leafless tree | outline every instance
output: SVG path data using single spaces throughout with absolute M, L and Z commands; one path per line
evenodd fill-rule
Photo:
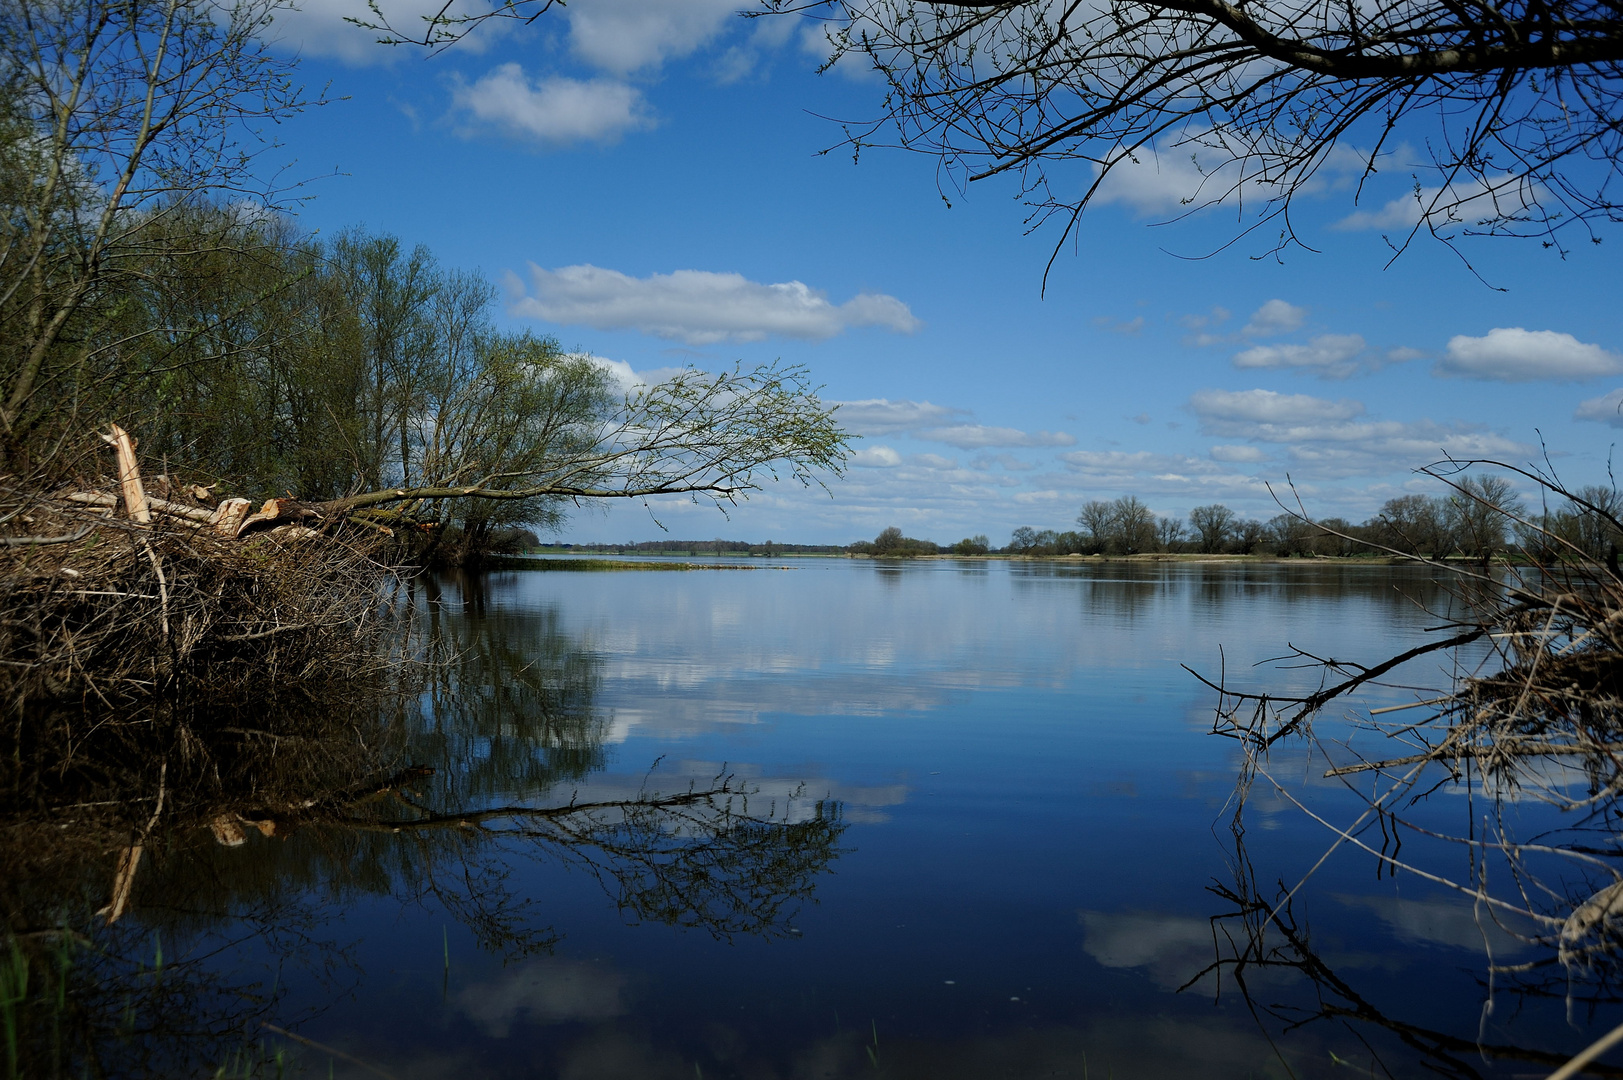
M 1201 551 L 1207 553 L 1220 552 L 1235 530 L 1236 518 L 1232 510 L 1221 504 L 1210 504 L 1194 508 L 1189 515 L 1190 528 L 1198 541 Z
M 1599 242 L 1593 224 L 1618 219 L 1623 14 L 1611 0 L 1515 0 L 1500 4 L 1439 0 L 1388 0 L 1352 5 L 1315 0 L 1266 0 L 1238 5 L 1222 0 L 1066 0 L 764 0 L 769 12 L 799 11 L 826 20 L 829 62 L 868 64 L 884 78 L 889 91 L 875 120 L 846 127 L 852 149 L 887 142 L 938 156 L 953 186 L 1002 174 L 1016 174 L 1038 222 L 1057 214 L 1067 234 L 1117 171 L 1158 160 L 1163 168 L 1192 164 L 1188 211 L 1230 200 L 1256 212 L 1247 228 L 1277 224 L 1276 250 L 1296 240 L 1290 212 L 1295 197 L 1345 180 L 1362 193 L 1364 180 L 1377 169 L 1413 173 L 1413 206 L 1397 219 L 1389 241 L 1400 251 L 1418 232 L 1536 236 L 1553 246 L 1563 226 Z

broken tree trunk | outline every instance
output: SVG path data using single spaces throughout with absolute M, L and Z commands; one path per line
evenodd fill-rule
M 142 524 L 150 523 L 150 513 L 134 451 L 135 441 L 125 430 L 115 424 L 111 424 L 109 433 L 102 435 L 103 439 L 114 447 L 117 458 L 118 476 L 127 510 L 131 519 Z

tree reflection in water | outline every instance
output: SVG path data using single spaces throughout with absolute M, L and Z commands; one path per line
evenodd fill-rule
M 595 706 L 600 662 L 561 629 L 557 612 L 491 612 L 475 580 L 460 582 L 465 610 L 452 619 L 434 581 L 400 601 L 412 662 L 400 668 L 396 685 L 313 696 L 283 694 L 249 708 L 224 709 L 170 701 L 120 715 L 38 710 L 7 732 L 0 846 L 6 939 L 0 950 L 0 1017 L 8 1039 L 0 1065 L 5 1077 L 246 1075 L 275 1062 L 280 1052 L 265 1033 L 309 1018 L 286 1012 L 288 975 L 302 968 L 336 997 L 358 978 L 350 946 L 336 937 L 334 914 L 368 896 L 437 904 L 470 929 L 484 947 L 511 956 L 550 950 L 560 938 L 512 883 L 517 860 L 561 862 L 592 875 L 627 918 L 727 935 L 781 935 L 839 850 L 842 811 L 830 800 L 795 809 L 760 798 L 729 775 L 661 787 L 656 766 L 632 797 L 588 802 L 566 788 L 605 766 L 606 719 Z
M 1475 980 L 1484 1003 L 1476 1029 L 1444 1030 L 1405 1018 L 1403 1008 L 1382 1008 L 1371 995 L 1392 996 L 1392 980 L 1379 972 L 1370 989 L 1359 989 L 1359 970 L 1369 968 L 1366 957 L 1347 957 L 1339 965 L 1319 943 L 1298 910 L 1301 886 L 1277 880 L 1272 890 L 1258 880 L 1239 815 L 1235 816 L 1232 880 L 1215 882 L 1208 888 L 1225 906 L 1210 917 L 1214 959 L 1188 977 L 1179 990 L 1238 995 L 1288 1071 L 1299 1055 L 1289 1049 L 1295 1033 L 1325 1024 L 1351 1033 L 1365 1052 L 1362 1060 L 1337 1059 L 1373 1076 L 1402 1076 L 1421 1066 L 1427 1074 L 1466 1078 L 1511 1074 L 1542 1076 L 1567 1063 L 1576 1048 L 1566 1044 L 1580 1036 L 1579 1023 L 1594 1021 L 1602 1008 L 1623 1002 L 1618 981 L 1623 962 L 1615 932 L 1588 941 L 1581 959 L 1564 946 L 1563 927 L 1598 883 L 1579 879 L 1566 882 L 1572 898 L 1564 904 L 1528 902 L 1521 916 L 1481 902 L 1468 912 L 1488 956 Z M 1534 950 L 1534 960 L 1518 963 L 1496 961 L 1495 951 Z M 1596 1061 L 1582 1069 L 1585 1075 L 1623 1076 L 1623 1068 Z M 1581 842 L 1568 841 L 1564 850 L 1579 856 L 1587 850 Z M 1515 860 L 1526 851 L 1498 853 Z M 1382 860 L 1388 874 L 1393 860 Z M 1529 1063 L 1542 1071 L 1527 1073 Z

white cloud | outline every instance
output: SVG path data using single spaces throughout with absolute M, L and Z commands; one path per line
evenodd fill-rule
M 1043 431 L 1029 433 L 1018 429 L 967 423 L 919 430 L 914 434 L 917 438 L 944 443 L 964 450 L 1000 447 L 1051 447 L 1075 445 L 1076 439 L 1067 433 Z
M 1335 401 L 1303 395 L 1285 395 L 1263 390 L 1233 392 L 1209 390 L 1196 393 L 1189 401 L 1206 435 L 1288 445 L 1293 474 L 1333 477 L 1382 474 L 1427 463 L 1445 454 L 1460 458 L 1504 458 L 1525 455 L 1530 447 L 1474 425 L 1438 423 L 1430 420 L 1404 421 L 1372 421 L 1361 419 L 1365 410 L 1361 402 L 1345 399 Z
M 902 456 L 896 451 L 888 446 L 865 447 L 855 452 L 850 459 L 850 464 L 860 467 L 877 468 L 893 468 L 902 464 Z
M 867 399 L 856 401 L 837 402 L 836 420 L 848 431 L 867 436 L 881 436 L 941 423 L 968 414 L 965 410 L 910 400 Z
M 853 327 L 874 326 L 909 334 L 922 326 L 902 301 L 884 294 L 863 293 L 841 305 L 830 303 L 825 294 L 798 281 L 774 284 L 755 283 L 736 273 L 683 270 L 641 278 L 589 265 L 575 265 L 551 271 L 530 263 L 532 291 L 526 295 L 517 277 L 509 274 L 510 314 L 564 324 L 583 324 L 602 330 L 634 330 L 695 345 L 760 340 L 772 334 L 819 341 Z
M 683 0 L 676 2 L 650 3 L 646 0 L 572 0 L 563 12 L 570 25 L 570 46 L 577 57 L 598 68 L 621 75 L 655 67 L 670 59 L 689 56 L 722 34 L 741 8 L 736 0 Z
M 1177 214 L 1236 198 L 1267 200 L 1281 193 L 1277 187 L 1243 177 L 1237 164 L 1228 161 L 1213 169 L 1203 168 L 1186 146 L 1159 153 L 1150 148 L 1141 149 L 1130 155 L 1119 155 L 1094 196 L 1095 203 L 1127 205 L 1142 216 Z
M 1601 422 L 1611 426 L 1623 428 L 1623 387 L 1612 391 L 1603 396 L 1583 401 L 1577 408 L 1574 415 L 1575 419 Z
M 1307 314 L 1307 309 L 1293 305 L 1281 299 L 1271 299 L 1260 306 L 1240 333 L 1248 337 L 1260 337 L 1290 332 L 1300 328 Z
M 1267 460 L 1268 455 L 1260 447 L 1240 445 L 1215 445 L 1210 448 L 1210 457 L 1215 461 L 1229 463 L 1255 463 Z
M 466 135 L 490 130 L 510 138 L 531 143 L 557 145 L 586 141 L 609 142 L 629 132 L 648 128 L 653 124 L 640 91 L 620 81 L 600 78 L 586 81 L 554 76 L 532 81 L 518 63 L 503 63 L 470 84 L 458 79 L 451 88 L 453 112 L 464 120 L 459 132 Z
M 353 66 L 385 64 L 413 55 L 413 51 L 379 44 L 380 33 L 346 22 L 347 17 L 371 22 L 376 19 L 365 0 L 302 0 L 296 6 L 279 8 L 269 37 L 278 45 L 295 50 L 302 55 L 335 57 Z M 403 34 L 421 31 L 425 19 L 441 14 L 445 0 L 388 0 L 384 10 L 390 24 Z M 477 34 L 469 35 L 457 44 L 458 52 L 482 53 L 501 28 L 492 26 Z M 474 16 L 491 10 L 489 5 L 478 0 L 456 0 L 445 14 L 451 17 Z
M 621 393 L 632 393 L 645 387 L 663 382 L 680 374 L 689 369 L 678 367 L 668 367 L 637 371 L 627 362 L 615 360 L 588 353 L 572 355 L 585 359 L 607 371 Z
M 1582 343 L 1569 334 L 1545 330 L 1531 331 L 1516 327 L 1491 329 L 1485 337 L 1454 336 L 1449 342 L 1445 356 L 1436 365 L 1436 373 L 1497 381 L 1580 380 L 1615 374 L 1623 370 L 1623 358 L 1596 345 Z
M 1069 475 L 1050 475 L 1042 478 L 1056 487 L 1092 492 L 1111 491 L 1140 495 L 1183 495 L 1203 502 L 1213 498 L 1244 498 L 1267 497 L 1262 480 L 1197 457 L 1144 451 L 1073 451 L 1057 455 Z
M 1237 368 L 1302 368 L 1313 369 L 1326 376 L 1343 377 L 1356 370 L 1355 360 L 1366 348 L 1365 338 L 1357 334 L 1339 335 L 1330 334 L 1315 337 L 1307 344 L 1253 346 L 1236 355 L 1232 360 Z
M 1346 231 L 1369 229 L 1408 230 L 1424 224 L 1434 229 L 1457 223 L 1471 223 L 1502 214 L 1520 214 L 1535 206 L 1540 189 L 1523 178 L 1503 174 L 1448 187 L 1419 188 L 1372 211 L 1358 211 L 1336 223 L 1335 228 Z
M 1284 394 L 1262 389 L 1243 391 L 1201 390 L 1192 396 L 1190 404 L 1196 414 L 1206 421 L 1282 425 L 1344 421 L 1363 414 L 1365 410 L 1361 402 L 1348 399 L 1335 401 L 1299 394 Z

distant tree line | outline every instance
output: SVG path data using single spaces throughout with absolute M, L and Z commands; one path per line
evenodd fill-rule
M 598 554 L 650 553 L 655 554 L 777 555 L 800 554 L 841 554 L 847 549 L 838 545 L 825 545 L 784 543 L 770 540 L 758 543 L 739 540 L 718 540 L 658 540 L 617 544 L 599 543 L 551 543 L 538 545 L 547 550 L 583 551 Z
M 1265 521 L 1247 518 L 1219 502 L 1196 507 L 1184 518 L 1155 515 L 1137 496 L 1086 502 L 1075 520 L 1077 529 L 1062 531 L 1017 527 L 1004 549 L 993 549 L 983 534 L 945 547 L 905 536 L 897 527 L 886 528 L 874 541 L 860 541 L 845 548 L 850 553 L 886 557 L 904 557 L 938 553 L 971 555 L 993 553 L 1034 556 L 1182 553 L 1295 556 L 1348 556 L 1392 552 L 1434 558 L 1487 559 L 1516 548 L 1540 559 L 1582 556 L 1599 560 L 1616 559 L 1619 537 L 1606 516 L 1623 517 L 1623 498 L 1614 488 L 1596 485 L 1577 489 L 1558 506 L 1530 511 L 1506 479 L 1495 476 L 1464 475 L 1446 495 L 1412 494 L 1388 500 L 1376 515 L 1358 524 L 1336 516 L 1312 521 L 1284 512 Z

